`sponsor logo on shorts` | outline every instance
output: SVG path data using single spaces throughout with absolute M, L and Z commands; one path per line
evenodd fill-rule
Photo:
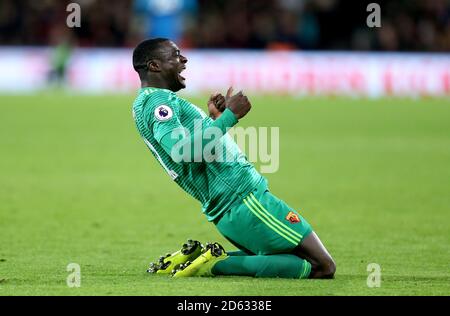
M 299 223 L 301 221 L 298 215 L 295 213 L 291 211 L 287 214 L 287 215 L 285 219 L 289 221 L 292 224 Z

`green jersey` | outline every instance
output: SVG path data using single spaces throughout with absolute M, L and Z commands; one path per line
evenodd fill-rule
M 213 221 L 236 203 L 240 203 L 260 182 L 265 180 L 247 160 L 237 145 L 226 131 L 237 123 L 234 114 L 227 108 L 216 121 L 207 116 L 201 109 L 184 99 L 180 98 L 170 90 L 153 88 L 142 88 L 133 105 L 133 116 L 137 127 L 146 144 L 160 164 L 174 181 L 184 190 L 196 199 L 201 202 L 203 212 L 207 217 L 209 221 Z M 179 161 L 174 158 L 173 151 L 178 140 L 183 138 L 195 141 L 199 140 L 198 135 L 205 136 L 212 127 L 217 128 L 224 132 L 222 137 L 215 139 L 216 148 L 223 148 L 227 159 L 207 159 L 203 156 L 200 160 L 195 154 L 189 155 L 193 159 Z M 203 150 L 205 147 L 205 137 L 203 137 L 201 145 Z M 191 152 L 197 152 L 194 148 Z M 210 151 L 214 154 L 214 150 Z

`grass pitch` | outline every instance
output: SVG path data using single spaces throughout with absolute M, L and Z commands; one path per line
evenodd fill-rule
M 222 242 L 227 250 L 233 248 L 201 214 L 199 204 L 175 185 L 153 158 L 138 135 L 131 117 L 131 106 L 134 96 L 82 96 L 47 93 L 27 96 L 0 96 L 0 295 L 285 295 L 294 296 L 317 295 L 449 295 L 450 291 L 450 111 L 448 99 L 405 100 L 299 99 L 288 97 L 253 97 L 253 109 L 241 124 L 256 126 L 280 126 L 280 170 L 267 176 L 272 192 L 301 212 L 313 226 L 337 262 L 337 275 L 333 281 L 312 280 L 255 279 L 242 277 L 193 278 L 177 280 L 145 273 L 148 264 L 160 255 L 177 249 L 187 238 Z M 381 265 L 382 281 L 380 288 L 369 288 L 366 283 L 368 263 Z M 78 263 L 81 268 L 81 288 L 69 288 L 66 284 L 68 263 Z M 192 98 L 199 105 L 204 105 L 207 98 Z

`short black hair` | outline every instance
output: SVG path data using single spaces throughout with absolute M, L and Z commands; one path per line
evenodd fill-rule
M 160 46 L 160 44 L 170 40 L 166 38 L 156 38 L 150 39 L 145 40 L 136 46 L 133 52 L 133 67 L 139 74 L 142 70 L 147 68 L 147 64 L 150 59 L 158 57 L 156 51 Z

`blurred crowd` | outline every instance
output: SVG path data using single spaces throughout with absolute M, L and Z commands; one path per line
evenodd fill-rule
M 131 47 L 146 37 L 169 37 L 184 47 L 213 48 L 292 49 L 410 51 L 450 51 L 450 0 L 398 0 L 394 1 L 380 0 L 366 1 L 322 0 L 123 0 L 119 1 L 97 0 L 68 1 L 64 0 L 0 0 L 0 45 L 53 45 L 63 40 L 69 40 L 78 46 Z M 381 8 L 381 28 L 369 28 L 366 24 L 367 15 L 366 7 L 369 2 L 377 2 Z M 66 19 L 69 13 L 65 9 L 70 2 L 77 2 L 81 8 L 81 28 L 67 28 Z

